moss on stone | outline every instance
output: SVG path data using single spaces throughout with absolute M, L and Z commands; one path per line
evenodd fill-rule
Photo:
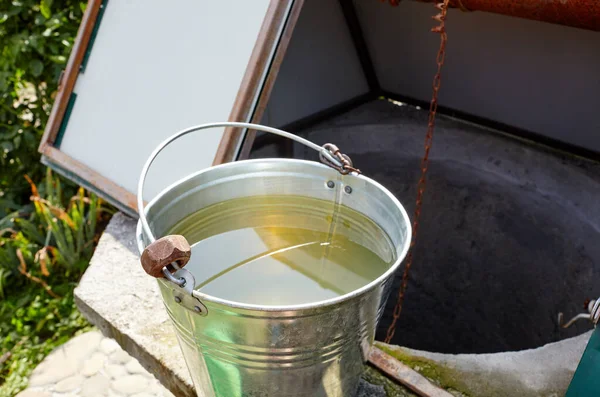
M 377 344 L 378 348 L 418 372 L 439 387 L 444 389 L 455 396 L 460 397 L 467 397 L 470 395 L 465 391 L 469 389 L 461 380 L 460 375 L 451 369 L 442 366 L 434 361 L 421 357 L 411 355 L 399 349 L 395 349 L 391 348 L 387 345 Z
M 369 366 L 365 366 L 365 370 L 363 374 L 363 378 L 368 382 L 374 385 L 381 386 L 383 387 L 386 393 L 387 397 L 418 397 L 407 389 L 391 380 L 374 368 Z

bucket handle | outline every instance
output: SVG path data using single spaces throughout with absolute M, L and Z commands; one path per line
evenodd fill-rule
M 169 261 L 173 259 L 173 242 L 165 240 L 166 247 L 160 247 L 163 255 L 160 261 L 156 259 L 152 265 L 153 269 L 148 268 L 144 263 L 144 255 L 148 253 L 148 246 L 162 241 L 157 241 L 149 226 L 144 208 L 143 191 L 148 171 L 155 159 L 162 150 L 174 141 L 190 133 L 201 130 L 220 127 L 226 127 L 243 128 L 275 134 L 298 142 L 318 152 L 321 162 L 335 169 L 342 174 L 361 173 L 358 169 L 354 168 L 351 159 L 340 151 L 335 145 L 328 143 L 320 146 L 308 140 L 282 130 L 257 124 L 240 122 L 219 122 L 217 123 L 207 123 L 187 128 L 176 133 L 165 140 L 156 147 L 147 160 L 141 172 L 137 190 L 137 206 L 143 234 L 148 238 L 149 244 L 142 256 L 142 263 L 147 272 L 157 278 L 156 266 L 158 262 L 163 265 L 166 257 Z M 173 276 L 167 267 L 169 262 L 159 269 L 158 274 L 162 273 L 168 280 L 180 286 L 185 285 L 185 280 Z M 171 265 L 177 270 L 189 260 L 189 252 L 183 252 L 183 256 L 172 261 Z M 165 249 L 171 249 L 170 255 L 164 255 Z M 181 253 L 181 247 L 175 249 L 175 253 Z

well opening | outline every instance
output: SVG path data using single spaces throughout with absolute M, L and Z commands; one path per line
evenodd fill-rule
M 438 119 L 431 159 L 429 177 L 411 278 L 402 316 L 393 343 L 417 349 L 445 353 L 486 353 L 527 349 L 574 336 L 591 329 L 590 322 L 581 321 L 567 330 L 558 328 L 556 316 L 562 310 L 567 317 L 584 311 L 584 302 L 600 293 L 600 212 L 592 199 L 600 193 L 599 165 L 595 163 L 581 160 L 465 123 L 442 117 Z M 356 166 L 391 190 L 398 197 L 412 217 L 427 117 L 426 111 L 381 100 L 367 103 L 352 110 L 296 132 L 318 143 L 333 142 L 352 157 Z M 279 141 L 261 141 L 259 137 L 250 157 L 286 156 L 313 158 L 304 148 L 287 146 Z M 378 339 L 383 339 L 390 320 L 401 277 L 402 268 L 398 274 L 378 331 Z

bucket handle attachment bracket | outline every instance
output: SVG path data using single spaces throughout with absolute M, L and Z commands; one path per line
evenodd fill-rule
M 158 145 L 148 158 L 141 172 L 137 190 L 137 203 L 139 218 L 141 223 L 142 231 L 149 243 L 142 254 L 141 261 L 145 271 L 150 275 L 157 278 L 165 278 L 170 282 L 192 295 L 195 284 L 192 273 L 183 269 L 191 257 L 191 249 L 185 237 L 177 235 L 166 236 L 157 240 L 154 235 L 148 223 L 144 207 L 143 192 L 146 178 L 150 167 L 160 152 L 171 143 L 181 137 L 193 132 L 207 129 L 223 127 L 243 128 L 275 134 L 298 142 L 318 152 L 321 162 L 344 175 L 351 173 L 359 174 L 360 170 L 354 167 L 350 157 L 341 153 L 337 146 L 329 143 L 320 146 L 308 140 L 285 131 L 270 127 L 252 123 L 234 122 L 220 122 L 197 125 L 180 131 L 171 136 Z
M 572 319 L 565 323 L 564 320 L 564 316 L 561 311 L 558 315 L 558 325 L 562 328 L 568 328 L 576 322 L 581 319 L 585 319 L 589 320 L 596 326 L 600 320 L 600 298 L 595 300 L 591 300 L 586 304 L 588 313 L 581 313 L 576 315 Z
M 319 157 L 321 162 L 335 169 L 343 175 L 346 175 L 352 172 L 359 174 L 362 172 L 358 169 L 353 167 L 353 163 L 349 156 L 342 153 L 339 148 L 335 145 L 330 143 L 325 143 L 319 153 Z M 338 164 L 341 163 L 341 166 Z

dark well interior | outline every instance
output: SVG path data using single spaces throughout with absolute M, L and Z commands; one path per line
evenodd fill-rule
M 564 311 L 567 318 L 583 311 L 584 301 L 600 294 L 600 209 L 596 201 L 600 194 L 600 168 L 598 164 L 444 116 L 438 116 L 427 186 L 414 262 L 404 308 L 393 343 L 424 350 L 448 353 L 472 353 L 495 352 L 533 348 L 579 334 L 591 328 L 590 322 L 581 321 L 568 330 L 559 329 L 556 318 L 559 311 Z M 386 186 L 404 205 L 412 219 L 427 119 L 426 110 L 381 99 L 358 105 L 344 113 L 292 130 L 318 144 L 329 142 L 337 144 L 365 174 Z M 317 159 L 309 149 L 267 135 L 256 138 L 250 158 L 275 156 Z M 402 272 L 402 267 L 397 275 L 377 337 L 383 339 L 393 311 Z
M 566 152 L 597 159 L 600 151 L 598 103 L 600 52 L 599 33 L 483 12 L 465 12 L 455 9 L 448 11 L 446 26 L 448 37 L 439 101 L 439 113 L 458 115 L 469 122 L 438 116 L 423 211 L 408 292 L 394 343 L 419 349 L 449 353 L 482 353 L 532 348 L 579 334 L 591 328 L 590 322 L 581 321 L 567 331 L 558 328 L 556 316 L 562 310 L 567 318 L 584 311 L 583 302 L 600 294 L 600 205 L 600 177 L 598 162 L 583 160 Z M 435 24 L 430 18 L 439 11 L 431 4 L 407 1 L 395 8 L 376 0 L 305 0 L 263 114 L 254 121 L 302 135 L 319 144 L 333 142 L 353 158 L 356 166 L 391 190 L 405 206 L 412 219 L 428 112 L 408 105 L 399 106 L 381 98 L 392 98 L 428 107 L 440 36 L 429 31 Z M 290 157 L 316 159 L 315 154 L 288 141 L 259 135 L 249 157 Z M 383 339 L 393 311 L 401 274 L 397 276 L 377 337 Z M 536 144 L 515 137 L 528 137 Z

